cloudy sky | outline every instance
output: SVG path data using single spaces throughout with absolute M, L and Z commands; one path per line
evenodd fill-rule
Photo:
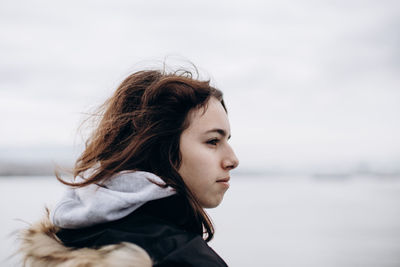
M 22 160 L 44 158 L 60 159 L 71 158 L 71 151 L 76 154 L 82 141 L 76 131 L 86 114 L 110 96 L 122 79 L 130 73 L 144 67 L 161 66 L 163 61 L 174 66 L 190 61 L 199 67 L 203 77 L 211 79 L 214 85 L 224 91 L 232 127 L 232 143 L 244 169 L 302 169 L 317 166 L 327 167 L 368 165 L 386 169 L 398 169 L 400 161 L 400 5 L 398 1 L 317 1 L 313 0 L 261 1 L 130 1 L 126 0 L 108 1 L 20 1 L 2 0 L 0 6 L 0 160 L 9 159 Z

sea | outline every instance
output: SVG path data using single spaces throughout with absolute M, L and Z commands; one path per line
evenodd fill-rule
M 358 175 L 339 178 L 326 176 L 288 175 L 251 175 L 239 174 L 232 175 L 230 187 L 219 207 L 207 210 L 215 224 L 215 237 L 209 244 L 230 266 L 317 267 L 400 267 L 400 177 Z M 43 216 L 45 206 L 52 207 L 62 195 L 65 189 L 54 177 L 24 176 L 4 177 L 0 178 L 0 206 L 1 210 L 0 223 L 0 266 L 21 266 L 18 256 L 13 256 L 18 246 L 16 232 Z

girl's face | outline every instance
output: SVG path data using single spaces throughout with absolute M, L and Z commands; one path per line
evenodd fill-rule
M 228 143 L 230 136 L 230 127 L 227 115 L 222 105 L 216 98 L 212 97 L 209 101 L 206 111 L 199 109 L 189 112 L 190 126 L 182 132 L 180 139 L 180 150 L 182 157 L 181 165 L 178 171 L 185 183 L 193 193 L 203 208 L 212 208 L 218 206 L 221 202 L 225 193 L 229 187 L 229 182 L 230 178 L 229 171 L 235 168 L 238 164 L 238 160 L 231 147 Z

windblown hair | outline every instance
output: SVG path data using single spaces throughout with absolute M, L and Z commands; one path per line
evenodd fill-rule
M 152 172 L 160 177 L 179 194 L 184 196 L 192 210 L 198 224 L 198 229 L 204 233 L 207 242 L 212 239 L 214 232 L 212 222 L 191 191 L 185 184 L 178 172 L 182 159 L 179 146 L 181 133 L 190 126 L 190 111 L 202 108 L 206 109 L 210 97 L 216 97 L 226 109 L 222 96 L 222 92 L 210 86 L 209 81 L 200 81 L 192 78 L 192 74 L 189 72 L 166 74 L 156 70 L 135 72 L 125 79 L 117 89 L 113 96 L 102 105 L 101 118 L 97 127 L 86 142 L 85 149 L 76 162 L 73 171 L 74 178 L 80 176 L 85 180 L 81 183 L 64 181 L 58 174 L 57 178 L 63 183 L 70 186 L 81 187 L 91 184 L 104 182 L 117 172 L 128 170 L 138 170 Z

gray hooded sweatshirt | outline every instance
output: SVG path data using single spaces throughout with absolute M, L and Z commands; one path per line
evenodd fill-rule
M 153 173 L 141 171 L 123 171 L 113 176 L 100 186 L 96 184 L 92 184 L 79 188 L 68 188 L 66 193 L 51 212 L 50 217 L 53 224 L 62 228 L 74 229 L 91 226 L 96 224 L 103 223 L 120 219 L 126 216 L 147 202 L 153 200 L 164 198 L 175 194 L 175 190 L 170 187 L 162 187 L 155 184 L 165 185 L 164 181 Z M 83 180 L 78 177 L 78 182 Z

